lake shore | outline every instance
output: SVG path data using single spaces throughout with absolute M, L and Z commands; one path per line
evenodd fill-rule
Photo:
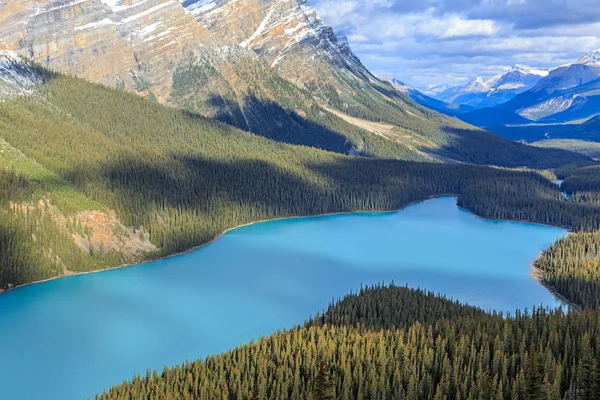
M 581 312 L 581 307 L 566 298 L 566 297 L 559 293 L 557 291 L 553 286 L 545 282 L 544 278 L 546 273 L 541 269 L 537 267 L 532 262 L 531 266 L 532 270 L 530 276 L 537 281 L 549 291 L 555 297 L 561 301 L 569 306 L 569 307 L 577 312 Z
M 393 213 L 400 212 L 408 207 L 436 198 L 453 197 L 458 200 L 458 195 L 449 193 L 426 196 L 426 198 L 410 202 L 396 209 L 390 210 L 345 211 L 310 215 L 280 217 L 256 221 L 238 225 L 231 228 L 227 229 L 209 241 L 186 250 L 164 256 L 142 260 L 138 262 L 102 269 L 83 272 L 75 272 L 69 271 L 66 274 L 41 280 L 30 282 L 20 285 L 15 286 L 5 290 L 0 289 L 0 295 L 17 289 L 70 277 L 107 272 L 146 264 L 152 262 L 173 258 L 191 253 L 209 245 L 221 238 L 229 232 L 245 227 L 263 223 L 284 220 L 346 215 L 365 213 Z M 568 230 L 569 228 L 538 223 L 523 221 L 505 220 L 494 218 L 487 218 L 477 214 L 472 211 L 457 205 L 459 209 L 470 213 L 482 219 L 490 221 L 505 221 L 523 223 L 535 225 L 557 227 Z M 543 283 L 543 281 L 532 275 L 537 281 L 545 287 L 556 297 L 567 304 L 571 304 L 556 293 L 554 289 Z

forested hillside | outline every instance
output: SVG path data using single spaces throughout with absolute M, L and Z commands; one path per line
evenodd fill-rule
M 10 151 L 6 153 L 4 174 L 8 174 L 2 211 L 8 252 L 3 255 L 0 284 L 3 288 L 60 275 L 105 268 L 175 253 L 207 242 L 225 230 L 237 225 L 268 218 L 362 210 L 390 210 L 433 195 L 451 193 L 459 195 L 459 204 L 483 216 L 564 225 L 579 230 L 596 230 L 600 223 L 597 205 L 567 203 L 554 185 L 536 173 L 458 164 L 442 165 L 345 156 L 310 148 L 277 143 L 184 111 L 164 107 L 134 95 L 55 75 L 39 91 L 40 95 L 23 97 L 0 104 L 0 130 Z M 22 250 L 13 246 L 19 236 L 18 246 L 39 247 L 29 255 L 38 261 L 22 260 Z M 26 195 L 13 195 L 15 180 L 26 189 Z M 40 218 L 48 223 L 38 225 Z
M 247 222 L 276 217 L 362 210 L 389 210 L 436 194 L 451 193 L 459 195 L 459 204 L 483 216 L 548 223 L 592 231 L 599 227 L 600 215 L 594 205 L 565 202 L 554 185 L 538 174 L 457 164 L 441 165 L 342 156 L 314 149 L 276 143 L 190 113 L 164 107 L 133 95 L 60 76 L 53 76 L 40 90 L 40 95 L 23 97 L 0 104 L 0 127 L 7 151 L 3 157 L 7 175 L 3 211 L 9 236 L 19 236 L 18 246 L 39 246 L 39 251 L 30 253 L 38 262 L 20 261 L 22 251 L 14 247 L 14 255 L 5 254 L 6 267 L 1 269 L 0 286 L 5 287 L 65 274 L 104 268 L 177 252 L 205 243 L 226 229 Z M 13 195 L 15 178 L 26 189 L 27 196 Z M 40 218 L 48 223 L 36 224 Z
M 594 308 L 600 306 L 600 231 L 595 230 L 589 233 L 577 232 L 559 241 L 541 255 L 534 265 L 542 272 L 544 282 L 570 301 L 578 305 Z M 558 177 L 564 179 L 560 189 L 570 195 L 569 203 L 576 205 L 585 205 L 591 207 L 597 207 L 600 203 L 600 170 L 596 165 L 582 168 L 564 168 L 557 171 Z
M 562 149 L 582 154 L 591 157 L 600 159 L 600 143 L 596 142 L 573 139 L 552 139 L 550 140 L 543 140 L 532 143 L 533 146 L 544 148 L 549 148 Z
M 95 398 L 104 400 L 145 399 L 379 399 L 565 399 L 596 399 L 600 389 L 600 310 L 566 314 L 561 311 L 548 311 L 537 309 L 505 318 L 455 303 L 426 293 L 393 286 L 364 289 L 331 306 L 324 314 L 307 323 L 305 327 L 275 334 L 224 354 L 166 369 L 161 373 L 151 372 L 115 387 Z

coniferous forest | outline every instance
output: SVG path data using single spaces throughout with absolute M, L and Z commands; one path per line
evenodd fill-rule
M 511 316 L 495 315 L 420 291 L 393 286 L 366 288 L 332 305 L 324 312 L 297 329 L 277 333 L 226 353 L 157 372 L 151 372 L 115 387 L 96 397 L 103 400 L 148 399 L 460 399 L 597 399 L 600 391 L 600 309 L 564 314 L 562 310 L 552 311 L 536 309 Z
M 600 376 L 600 273 L 600 191 L 597 186 L 597 168 L 589 159 L 566 152 L 535 149 L 533 154 L 525 147 L 471 148 L 471 153 L 462 152 L 458 142 L 474 145 L 469 133 L 444 151 L 444 158 L 454 154 L 463 162 L 424 162 L 427 158 L 378 138 L 360 138 L 361 130 L 351 130 L 348 140 L 366 145 L 359 157 L 336 153 L 349 144 L 336 139 L 330 152 L 314 147 L 314 136 L 293 142 L 261 137 L 186 111 L 165 107 L 131 94 L 52 74 L 36 95 L 0 102 L 0 290 L 48 278 L 130 264 L 183 251 L 205 243 L 237 225 L 271 218 L 369 210 L 392 210 L 437 195 L 456 194 L 458 205 L 482 217 L 540 223 L 568 227 L 574 233 L 545 251 L 536 264 L 544 281 L 582 311 L 569 313 L 537 309 L 507 317 L 492 314 L 426 293 L 393 286 L 365 289 L 334 304 L 300 328 L 276 334 L 230 352 L 141 377 L 109 390 L 101 399 L 262 399 L 266 398 L 361 399 L 459 399 L 598 399 Z M 323 122 L 330 129 L 346 126 L 333 118 Z M 296 134 L 323 132 L 324 126 L 312 131 L 305 126 Z M 372 115 L 355 115 L 380 122 L 380 110 Z M 561 189 L 551 181 L 564 178 Z M 561 190 L 573 195 L 566 200 Z
M 528 169 L 512 169 L 456 163 L 428 163 L 379 158 L 345 156 L 308 147 L 296 146 L 262 138 L 188 112 L 162 106 L 134 95 L 58 75 L 51 75 L 38 94 L 0 103 L 1 157 L 0 202 L 3 249 L 0 272 L 0 289 L 66 274 L 107 268 L 171 254 L 208 242 L 226 229 L 245 223 L 269 218 L 365 210 L 391 210 L 439 194 L 456 194 L 459 205 L 483 217 L 534 222 L 568 227 L 577 232 L 595 232 L 600 226 L 600 206 L 593 191 L 577 192 L 568 202 L 547 176 Z M 547 156 L 541 162 L 527 153 L 519 161 L 533 169 L 549 164 L 564 165 L 558 172 L 564 180 L 593 181 L 595 176 L 580 158 L 541 152 Z M 94 243 L 93 227 L 85 223 L 90 210 L 107 215 L 112 209 L 118 217 L 118 228 L 110 228 L 118 243 L 145 243 L 139 248 Z M 582 277 L 567 273 L 563 278 L 575 282 Z M 510 166 L 514 163 L 515 153 L 503 162 Z

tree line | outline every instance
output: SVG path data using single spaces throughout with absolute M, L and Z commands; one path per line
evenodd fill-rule
M 242 224 L 270 218 L 368 210 L 391 210 L 439 194 L 457 194 L 459 205 L 483 217 L 543 223 L 571 227 L 577 231 L 595 231 L 600 225 L 599 204 L 584 202 L 568 202 L 561 196 L 557 187 L 538 173 L 462 164 L 421 163 L 365 157 L 348 157 L 312 148 L 278 143 L 187 112 L 158 105 L 134 95 L 90 84 L 71 78 L 58 76 L 49 80 L 38 96 L 25 97 L 0 104 L 0 131 L 9 144 L 21 151 L 30 163 L 27 168 L 16 165 L 17 176 L 37 189 L 26 200 L 10 199 L 35 205 L 45 195 L 68 217 L 92 207 L 115 210 L 122 224 L 149 232 L 151 242 L 159 248 L 158 253 L 148 254 L 147 258 L 171 254 L 208 242 L 226 229 Z M 60 232 L 49 223 L 36 223 L 37 214 L 30 214 L 21 225 L 30 227 L 21 239 L 41 248 L 37 263 L 7 262 L 0 269 L 0 288 L 58 275 L 64 270 L 81 272 L 120 265 L 128 261 L 120 253 L 84 253 L 74 245 L 71 232 Z M 43 255 L 53 254 L 54 267 L 40 267 L 44 272 L 23 274 L 20 269 L 33 269 L 46 265 Z M 11 215 L 12 224 L 25 217 Z M 4 191 L 12 193 L 13 189 L 7 186 Z M 3 207 L 6 214 L 15 212 Z
M 392 285 L 366 288 L 330 306 L 325 312 L 301 327 L 272 335 L 223 354 L 165 369 L 161 372 L 150 371 L 144 376 L 139 375 L 96 396 L 97 400 L 151 399 L 366 399 L 552 399 L 596 399 L 600 389 L 600 310 L 565 314 L 560 310 L 537 309 L 509 316 L 491 314 L 423 292 Z

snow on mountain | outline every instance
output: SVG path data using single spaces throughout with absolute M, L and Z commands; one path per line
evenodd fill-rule
M 521 94 L 505 104 L 501 107 L 531 119 L 540 120 L 553 119 L 553 115 L 560 114 L 559 122 L 594 115 L 600 111 L 596 106 L 598 94 L 596 82 L 600 79 L 600 49 L 584 55 L 573 62 L 553 69 L 530 90 Z
M 378 76 L 379 79 L 383 81 L 388 82 L 396 89 L 402 93 L 407 94 L 408 94 L 413 91 L 417 91 L 418 90 L 409 85 L 393 77 L 389 76 Z
M 487 80 L 479 77 L 461 88 L 446 100 L 453 103 L 470 105 L 477 108 L 490 107 L 503 103 L 519 94 L 532 88 L 539 80 L 548 75 L 548 71 L 543 69 L 530 67 L 517 64 L 512 68 Z
M 573 63 L 575 64 L 579 64 L 586 65 L 593 69 L 600 74 L 600 49 L 598 49 L 594 51 L 586 54 Z
M 465 85 L 453 85 L 444 84 L 440 85 L 430 85 L 425 88 L 422 88 L 421 91 L 424 94 L 438 100 L 445 101 L 452 96 L 461 89 Z
M 36 86 L 42 82 L 42 78 L 31 66 L 26 63 L 14 52 L 6 50 L 0 50 L 0 100 L 17 96 L 31 93 Z

